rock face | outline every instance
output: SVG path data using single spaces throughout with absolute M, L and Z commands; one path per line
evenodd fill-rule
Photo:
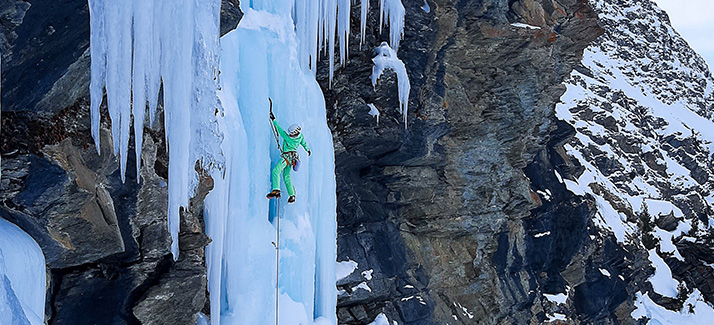
M 338 313 L 342 323 L 365 324 L 384 312 L 389 319 L 408 324 L 540 323 L 558 320 L 569 323 L 636 323 L 634 310 L 642 308 L 641 294 L 646 294 L 658 305 L 679 312 L 694 289 L 711 303 L 711 263 L 704 257 L 711 248 L 711 144 L 706 119 L 711 118 L 712 80 L 705 64 L 670 27 L 666 15 L 650 2 L 614 1 L 485 1 L 476 3 L 427 1 L 431 11 L 423 10 L 418 3 L 407 4 L 407 26 L 399 54 L 408 69 L 413 90 L 410 102 L 409 129 L 403 130 L 397 108 L 395 76 L 384 76 L 373 90 L 369 81 L 370 53 L 353 46 L 348 64 L 339 69 L 331 90 L 326 91 L 331 127 L 335 136 L 338 179 L 338 259 L 358 262 L 358 270 L 337 284 L 341 290 Z M 675 280 L 683 284 L 675 298 L 662 295 L 649 279 L 654 272 L 653 248 L 671 270 Z M 368 49 L 387 38 L 374 29 L 367 36 Z M 685 106 L 666 116 L 652 107 L 671 106 Z M 379 124 L 367 113 L 372 103 L 382 112 Z M 586 52 L 585 63 L 579 64 L 581 50 L 603 33 Z M 681 125 L 665 119 L 696 114 Z M 565 92 L 564 102 L 555 113 L 555 104 Z M 688 131 L 676 133 L 667 130 L 673 127 Z M 656 98 L 658 103 L 644 102 L 645 98 Z
M 406 2 L 406 32 L 398 56 L 405 62 L 411 81 L 409 127 L 405 130 L 397 111 L 395 75 L 386 75 L 373 90 L 369 81 L 371 52 L 357 48 L 358 40 L 352 40 L 351 56 L 326 94 L 329 121 L 335 138 L 338 186 L 338 259 L 357 261 L 359 270 L 337 284 L 346 292 L 340 296 L 338 314 L 344 324 L 369 323 L 383 311 L 391 319 L 407 324 L 539 323 L 546 319 L 538 295 L 546 290 L 540 287 L 541 269 L 530 272 L 523 270 L 531 244 L 523 237 L 534 228 L 530 210 L 542 204 L 523 171 L 557 129 L 553 107 L 565 90 L 561 83 L 579 61 L 583 49 L 601 33 L 595 15 L 585 1 L 546 1 L 429 2 L 429 13 L 417 2 Z M 591 211 L 587 200 L 580 198 L 561 208 L 552 223 L 578 212 L 581 220 L 562 225 L 563 229 L 585 231 Z M 366 35 L 368 50 L 386 38 L 375 29 Z M 382 112 L 379 124 L 367 113 L 372 103 Z M 371 289 L 370 293 L 356 287 L 363 280 Z M 554 250 L 551 258 L 570 259 L 574 252 L 562 257 Z M 547 256 L 535 262 L 548 269 Z M 511 23 L 525 23 L 536 28 L 514 27 Z M 373 269 L 371 281 L 360 274 Z

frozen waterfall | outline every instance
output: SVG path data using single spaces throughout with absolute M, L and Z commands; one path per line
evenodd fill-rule
M 45 261 L 44 256 L 39 246 L 29 235 L 13 224 L 0 217 L 0 324 L 8 324 L 21 325 L 30 324 L 35 325 L 44 323 L 44 313 L 46 284 Z
M 159 104 L 159 87 L 163 85 L 164 120 L 169 154 L 169 228 L 173 239 L 172 252 L 178 258 L 179 207 L 186 206 L 196 186 L 194 163 L 200 161 L 213 177 L 215 186 L 205 200 L 206 231 L 213 241 L 206 249 L 212 324 L 269 324 L 275 320 L 277 286 L 281 324 L 336 324 L 336 192 L 332 138 L 327 125 L 324 98 L 315 76 L 321 49 L 327 54 L 330 84 L 335 68 L 335 48 L 339 49 L 340 65 L 346 63 L 351 16 L 349 0 L 257 0 L 240 3 L 244 15 L 236 29 L 218 40 L 219 1 L 178 0 L 174 1 L 134 0 L 124 2 L 88 0 L 90 5 L 92 76 L 90 87 L 93 137 L 99 149 L 100 108 L 105 90 L 112 131 L 114 153 L 119 156 L 122 175 L 125 171 L 132 125 L 136 155 L 141 151 L 144 122 L 152 123 Z M 300 171 L 291 175 L 297 192 L 297 202 L 287 206 L 285 197 L 269 201 L 264 196 L 270 189 L 270 169 L 280 158 L 268 119 L 268 97 L 273 98 L 275 114 L 280 125 L 300 124 L 313 153 L 309 159 L 303 151 Z M 404 9 L 400 0 L 382 0 L 380 6 L 380 25 L 389 24 L 391 41 L 396 52 L 403 31 Z M 276 218 L 280 215 L 280 271 L 276 273 Z M 368 1 L 362 1 L 360 33 L 364 36 Z
M 244 16 L 237 28 L 222 38 L 221 75 L 221 90 L 219 94 L 225 113 L 220 125 L 225 136 L 223 144 L 226 155 L 226 174 L 214 173 L 215 187 L 207 199 L 206 207 L 207 231 L 214 241 L 207 249 L 207 261 L 210 271 L 209 290 L 211 294 L 212 324 L 223 324 L 269 324 L 275 319 L 275 250 L 272 244 L 276 239 L 277 200 L 266 200 L 265 195 L 270 189 L 270 169 L 281 158 L 270 128 L 268 96 L 272 98 L 277 121 L 283 125 L 299 123 L 313 152 L 310 158 L 302 151 L 301 170 L 291 175 L 297 191 L 297 202 L 287 206 L 285 196 L 280 199 L 281 234 L 280 251 L 279 299 L 281 324 L 311 324 L 318 320 L 335 325 L 336 289 L 335 285 L 336 235 L 336 204 L 333 148 L 331 135 L 327 125 L 323 95 L 310 70 L 302 67 L 297 54 L 298 40 L 287 7 L 265 8 L 259 11 L 243 6 Z

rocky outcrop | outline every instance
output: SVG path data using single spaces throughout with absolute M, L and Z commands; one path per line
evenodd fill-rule
M 385 38 L 375 28 L 368 33 L 366 51 L 354 45 L 348 63 L 339 70 L 331 88 L 323 84 L 328 104 L 328 116 L 335 140 L 338 187 L 338 260 L 356 260 L 360 268 L 339 285 L 345 292 L 339 299 L 338 315 L 344 324 L 361 324 L 370 322 L 383 311 L 389 318 L 407 324 L 458 323 L 512 323 L 541 322 L 545 317 L 536 300 L 541 289 L 532 275 L 513 273 L 524 260 L 524 233 L 532 210 L 542 204 L 523 173 L 555 128 L 554 107 L 565 88 L 560 84 L 579 60 L 583 48 L 601 33 L 594 14 L 585 1 L 549 1 L 465 2 L 428 1 L 428 13 L 418 2 L 405 2 L 407 13 L 405 37 L 398 55 L 405 62 L 411 81 L 409 127 L 405 129 L 397 112 L 395 75 L 384 76 L 373 90 L 369 81 L 372 48 Z M 379 124 L 367 113 L 372 103 L 382 112 Z M 580 228 L 589 214 L 586 200 L 576 202 L 583 214 Z M 363 281 L 373 290 L 367 294 L 356 286 Z M 532 28 L 514 27 L 512 22 L 536 26 Z M 361 274 L 372 270 L 371 281 Z

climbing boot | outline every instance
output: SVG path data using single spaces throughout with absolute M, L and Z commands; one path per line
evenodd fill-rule
M 294 203 L 295 201 L 295 195 L 291 195 L 291 197 L 290 195 L 287 202 L 290 203 Z
M 266 197 L 269 199 L 274 198 L 279 198 L 281 193 L 280 190 L 274 189 L 276 190 L 273 190 L 269 193 L 268 193 Z

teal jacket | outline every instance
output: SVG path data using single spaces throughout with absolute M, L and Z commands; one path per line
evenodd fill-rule
M 279 135 L 283 138 L 284 142 L 283 143 L 283 152 L 293 151 L 297 151 L 298 146 L 301 145 L 306 151 L 310 151 L 309 147 L 303 136 L 302 132 L 296 137 L 290 137 L 287 132 L 280 127 L 276 120 L 273 120 L 273 123 L 277 130 Z

